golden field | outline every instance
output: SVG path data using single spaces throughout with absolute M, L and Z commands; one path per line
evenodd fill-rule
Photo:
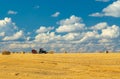
M 120 54 L 118 53 L 111 53 L 107 54 L 103 53 L 89 53 L 81 54 L 83 53 L 72 54 L 68 53 L 70 54 L 18 54 L 4 55 L 0 54 L 0 79 L 120 79 Z

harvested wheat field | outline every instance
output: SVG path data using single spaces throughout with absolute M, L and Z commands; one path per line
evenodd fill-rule
M 86 53 L 87 54 L 18 54 L 4 55 L 0 55 L 0 79 L 120 79 L 120 54 L 118 53 L 113 54 L 113 53 L 106 54 L 104 53 L 94 53 L 90 54 Z

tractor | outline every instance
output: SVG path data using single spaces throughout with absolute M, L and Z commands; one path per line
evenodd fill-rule
M 39 53 L 40 54 L 44 53 L 45 54 L 49 53 L 42 48 L 40 48 Z

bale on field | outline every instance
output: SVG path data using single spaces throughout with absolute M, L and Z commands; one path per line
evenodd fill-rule
M 97 51 L 100 53 L 105 53 L 102 51 Z
M 105 53 L 109 53 L 109 51 L 105 51 Z
M 47 53 L 51 54 L 54 54 L 55 52 L 52 50 Z
M 32 54 L 37 54 L 37 51 L 34 49 L 31 50 Z
M 67 51 L 64 51 L 64 53 L 67 53 Z
M 9 51 L 2 51 L 2 55 L 10 55 L 12 53 Z
M 21 54 L 25 54 L 25 52 L 23 51 L 20 52 Z

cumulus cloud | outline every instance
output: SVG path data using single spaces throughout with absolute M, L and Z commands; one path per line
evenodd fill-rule
M 82 22 L 82 18 L 80 17 L 78 17 L 74 15 L 71 15 L 73 16 L 69 16 L 71 17 L 60 21 L 59 24 L 62 25 L 66 25 L 78 23 Z
M 120 28 L 118 26 L 114 25 L 110 27 L 106 27 L 108 28 L 102 30 L 102 32 L 101 36 L 105 38 L 116 38 L 120 36 Z
M 71 40 L 75 40 L 79 37 L 80 39 L 80 34 L 78 33 L 69 33 L 63 36 L 64 40 L 70 41 Z
M 99 36 L 98 32 L 94 31 L 89 31 L 85 33 L 84 33 L 83 37 L 77 42 L 80 43 L 85 43 L 93 41 L 91 42 L 93 42 L 97 40 L 98 40 Z
M 99 33 L 102 39 L 103 38 L 115 38 L 119 37 L 120 33 L 120 29 L 119 26 L 115 25 L 109 26 L 108 23 L 104 22 L 103 22 L 96 24 L 96 25 L 91 27 L 91 29 L 93 29 L 95 31 L 101 31 L 101 33 Z
M 13 36 L 5 36 L 3 39 L 4 41 L 13 40 L 11 41 L 16 40 L 23 38 L 24 36 L 23 31 L 21 29 L 18 33 L 17 31 Z
M 31 51 L 32 48 L 39 49 L 40 47 L 45 48 L 47 48 L 47 50 L 54 50 L 58 52 L 62 51 L 75 52 L 87 52 L 102 51 L 109 50 L 114 51 L 119 49 L 120 43 L 120 27 L 116 25 L 110 25 L 106 22 L 101 22 L 94 25 L 88 27 L 83 23 L 82 18 L 73 15 L 63 20 L 60 20 L 58 24 L 59 24 L 57 28 L 52 27 L 40 26 L 35 32 L 35 36 L 31 37 L 32 32 L 28 32 L 27 37 L 25 36 L 23 31 L 18 29 L 16 25 L 12 22 L 11 18 L 7 18 L 2 20 L 0 20 L 0 39 L 4 41 L 1 43 L 0 41 L 0 46 L 3 48 L 8 48 L 11 50 L 16 50 Z M 19 39 L 27 39 L 24 41 L 15 41 L 17 40 L 21 40 Z M 10 40 L 16 40 L 11 43 L 9 42 L 8 41 Z M 69 30 L 65 28 L 69 28 L 71 30 Z M 13 33 L 9 34 L 9 31 Z M 10 29 L 6 29 L 5 31 L 5 28 L 9 28 Z M 15 27 L 14 29 L 12 28 Z M 32 37 L 32 41 L 31 39 Z M 3 29 L 4 28 L 4 31 Z M 25 37 L 27 38 L 24 38 Z
M 11 18 L 6 17 L 2 20 L 0 20 L 0 32 L 5 32 L 5 35 L 12 35 L 15 31 L 16 30 L 18 29 L 15 23 L 13 22 L 12 22 Z
M 81 18 L 74 15 L 71 16 L 71 17 L 64 20 L 62 20 L 59 22 L 60 26 L 56 29 L 56 32 L 60 32 L 58 33 L 65 32 L 74 32 L 79 31 L 84 29 L 85 24 L 82 23 L 82 19 Z
M 7 17 L 6 17 L 2 20 L 0 20 L 0 40 L 2 41 L 6 41 L 17 40 L 23 38 L 22 36 L 25 36 L 22 34 L 24 34 L 22 30 L 19 31 L 19 30 L 15 23 L 11 21 L 13 20 L 12 19 Z
M 49 41 L 52 37 L 50 34 L 42 33 L 40 34 L 39 34 L 35 37 L 35 41 L 38 41 L 44 43 L 50 42 Z M 53 37 L 54 39 L 54 36 Z
M 91 16 L 97 17 L 104 16 L 109 16 L 116 17 L 120 17 L 120 7 L 119 9 L 120 5 L 120 0 L 118 0 L 109 5 L 105 8 L 101 11 L 103 12 L 98 13 L 100 12 L 98 12 L 88 15 Z
M 116 25 L 111 25 L 111 26 L 106 22 L 102 22 L 98 23 L 95 25 L 90 27 L 86 27 L 84 23 L 82 23 L 82 18 L 78 17 L 74 15 L 71 15 L 73 16 L 69 16 L 71 17 L 63 20 L 58 21 L 60 26 L 54 30 L 56 31 L 54 32 L 49 31 L 51 32 L 44 31 L 46 32 L 38 32 L 36 36 L 35 37 L 34 42 L 39 43 L 44 47 L 46 47 L 46 48 L 58 51 L 64 51 L 66 50 L 70 52 L 75 51 L 73 52 L 78 51 L 85 51 L 83 52 L 87 51 L 88 52 L 92 51 L 90 52 L 97 51 L 104 51 L 110 49 L 111 51 L 116 50 L 118 50 L 118 48 L 114 48 L 117 46 L 114 44 L 117 44 L 120 38 L 119 39 L 120 35 L 120 27 Z M 77 24 L 83 24 L 82 28 L 78 25 L 74 25 Z M 73 30 L 69 30 L 65 28 L 68 28 Z M 78 28 L 76 29 L 73 28 Z M 63 48 L 64 46 L 64 50 Z M 65 26 L 67 27 L 64 27 Z
M 96 25 L 91 27 L 91 29 L 96 30 L 100 30 L 104 29 L 108 27 L 108 24 L 106 22 L 102 22 L 97 24 Z
M 47 32 L 49 33 L 41 33 L 35 36 L 35 40 L 34 41 L 43 43 L 54 42 L 57 40 L 61 39 L 61 36 L 60 35 L 56 35 L 55 32 L 49 32 L 51 33 Z
M 57 12 L 51 15 L 53 17 L 58 17 L 60 14 L 60 12 Z
M 9 9 L 8 14 L 13 14 L 14 15 L 18 13 L 17 11 L 10 10 Z
M 5 32 L 1 32 L 0 35 L 0 37 L 5 36 Z
M 36 45 L 28 42 L 24 43 L 22 43 L 16 42 L 18 43 L 9 44 L 9 46 L 13 49 L 20 48 L 24 49 L 29 48 L 34 48 L 35 46 Z
M 54 27 L 52 27 L 40 26 L 40 28 L 36 30 L 36 33 L 41 33 L 48 32 L 54 29 Z
M 119 0 L 115 2 L 114 2 L 107 7 L 103 9 L 103 12 L 105 16 L 111 16 L 116 17 L 120 17 L 120 7 L 119 9 L 120 5 L 120 0 Z

